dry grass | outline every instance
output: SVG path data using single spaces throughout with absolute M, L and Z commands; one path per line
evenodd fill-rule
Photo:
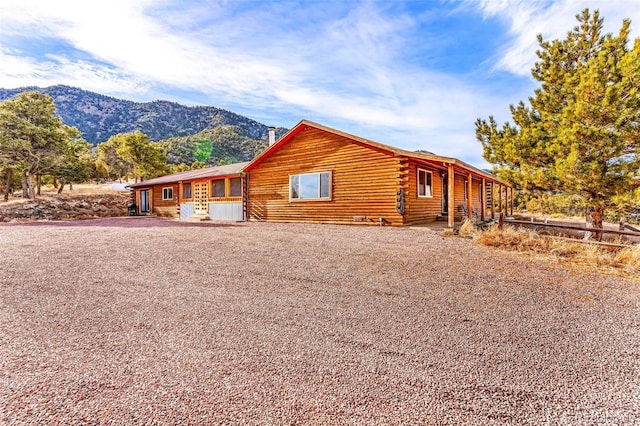
M 586 244 L 577 240 L 575 242 L 541 235 L 532 230 L 505 225 L 501 231 L 497 226 L 492 226 L 484 231 L 478 229 L 470 222 L 466 221 L 460 229 L 460 235 L 473 237 L 479 244 L 520 252 L 533 253 L 539 256 L 567 262 L 578 267 L 599 268 L 605 268 L 610 272 L 632 276 L 640 276 L 640 246 L 632 246 L 615 251 L 601 246 Z
M 46 185 L 41 188 L 41 195 L 37 196 L 37 199 L 43 200 L 55 199 L 60 197 L 64 197 L 68 198 L 73 197 L 80 197 L 88 195 L 98 195 L 109 194 L 118 192 L 111 187 L 117 183 L 96 184 L 94 183 L 86 183 L 82 184 L 74 184 L 72 190 L 70 190 L 68 185 L 66 185 L 62 193 L 58 194 L 57 189 L 50 185 Z M 31 202 L 31 200 L 21 197 L 21 192 L 16 190 L 6 203 L 0 196 L 0 206 L 5 206 L 15 204 L 19 204 Z

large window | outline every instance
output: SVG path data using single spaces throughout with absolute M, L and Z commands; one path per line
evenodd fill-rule
M 242 195 L 242 185 L 241 178 L 231 178 L 230 181 L 230 196 L 233 197 L 237 197 Z
M 162 199 L 165 200 L 172 200 L 173 198 L 173 188 L 171 187 L 166 187 L 162 189 Z
M 427 170 L 418 169 L 418 184 L 417 182 L 418 190 L 418 197 L 432 197 L 432 172 L 426 171 Z
M 293 200 L 327 200 L 331 198 L 331 172 L 321 172 L 319 173 L 313 173 L 294 175 L 290 175 L 290 198 Z
M 191 184 L 190 182 L 188 183 L 183 183 L 182 188 L 182 194 L 183 198 L 187 199 L 192 198 Z
M 223 179 L 217 179 L 212 181 L 212 197 L 225 197 L 225 180 Z

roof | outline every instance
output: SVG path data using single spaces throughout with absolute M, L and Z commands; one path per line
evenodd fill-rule
M 430 153 L 409 151 L 380 143 L 312 122 L 307 120 L 302 120 L 280 139 L 266 149 L 251 161 L 202 169 L 187 171 L 151 179 L 126 186 L 130 188 L 144 187 L 154 185 L 174 183 L 193 180 L 234 175 L 249 171 L 256 166 L 280 147 L 295 137 L 298 133 L 310 127 L 340 136 L 377 150 L 398 156 L 427 161 L 433 163 L 441 162 L 444 167 L 450 165 L 457 166 L 493 181 L 509 186 L 509 184 L 500 180 L 493 174 L 475 167 L 455 158 L 436 155 Z
M 132 188 L 142 187 L 154 185 L 173 183 L 184 181 L 195 180 L 205 178 L 209 178 L 240 174 L 249 163 L 246 162 L 232 164 L 207 168 L 187 171 L 151 179 L 146 180 L 135 184 L 127 185 L 127 187 Z
M 496 176 L 488 172 L 475 167 L 455 158 L 442 156 L 424 152 L 417 152 L 409 151 L 387 145 L 344 132 L 306 120 L 302 120 L 279 140 L 268 148 L 255 158 L 245 167 L 244 171 L 248 172 L 281 146 L 285 144 L 304 129 L 311 127 L 324 131 L 349 139 L 377 150 L 383 151 L 393 155 L 409 157 L 414 159 L 425 160 L 431 162 L 441 162 L 445 165 L 456 165 L 493 181 L 499 182 L 505 185 L 510 186 L 505 182 L 500 181 Z

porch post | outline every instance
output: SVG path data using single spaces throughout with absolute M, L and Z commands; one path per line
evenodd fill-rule
M 481 184 L 482 187 L 480 192 L 481 210 L 481 220 L 484 222 L 486 219 L 486 179 L 482 177 Z
M 469 220 L 472 220 L 472 187 L 473 189 L 472 180 L 472 174 L 470 173 L 468 174 L 467 185 L 467 198 L 466 202 L 467 206 L 467 215 Z
M 183 198 L 183 183 L 184 182 L 180 181 L 178 183 L 178 195 L 176 205 L 177 203 L 177 208 L 178 218 L 180 218 L 180 205 Z
M 512 186 L 511 191 L 511 197 L 510 212 L 510 216 L 513 216 L 514 198 L 514 189 Z
M 455 174 L 453 164 L 448 164 L 448 183 L 447 187 L 448 201 L 447 211 L 448 217 L 448 227 L 453 229 L 455 220 L 455 194 L 454 190 Z
M 508 215 L 509 209 L 509 187 L 507 186 L 505 186 L 505 201 L 504 210 L 505 216 Z
M 492 182 L 490 183 L 491 187 L 491 203 L 490 207 L 491 211 L 491 219 L 494 219 L 495 217 L 495 186 L 496 186 L 494 182 Z

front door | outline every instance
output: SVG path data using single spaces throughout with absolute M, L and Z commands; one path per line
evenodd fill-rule
M 447 216 L 448 212 L 448 176 L 449 175 L 445 174 L 442 179 L 442 214 Z
M 140 191 L 140 213 L 149 213 L 149 191 L 150 190 L 146 189 Z
M 208 215 L 209 211 L 208 194 L 208 182 L 197 182 L 193 184 L 193 194 L 194 210 L 194 214 L 199 215 Z

